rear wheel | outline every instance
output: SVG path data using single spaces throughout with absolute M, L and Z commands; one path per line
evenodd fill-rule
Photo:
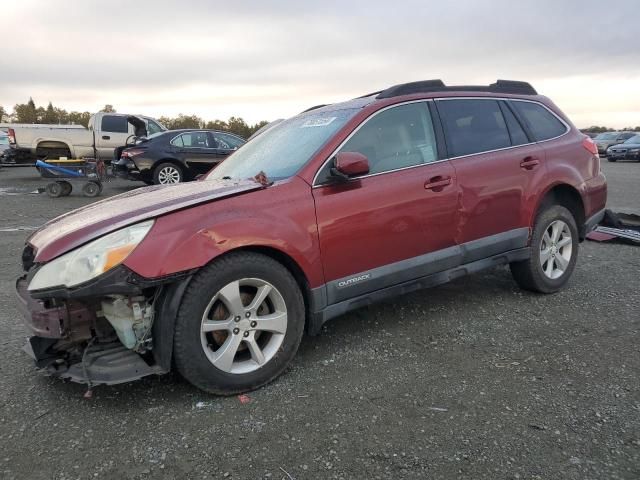
M 201 389 L 216 394 L 229 395 L 255 389 L 269 382 L 282 373 L 297 351 L 303 334 L 305 310 L 301 292 L 291 273 L 282 265 L 269 257 L 255 253 L 244 252 L 229 255 L 216 261 L 199 272 L 187 288 L 179 310 L 175 328 L 174 353 L 177 370 L 191 383 Z
M 61 183 L 62 182 L 53 182 L 46 185 L 45 190 L 48 196 L 54 198 L 55 198 L 59 197 L 63 195 L 63 187 Z
M 59 181 L 61 182 L 56 182 L 62 185 L 62 191 L 61 196 L 66 196 L 70 195 L 73 189 L 72 185 L 70 182 L 66 181 Z
M 176 164 L 164 162 L 157 166 L 154 170 L 154 183 L 163 185 L 180 183 L 184 180 L 183 169 Z
M 532 234 L 531 247 L 531 257 L 526 260 L 509 264 L 512 274 L 519 286 L 525 289 L 543 293 L 553 293 L 563 288 L 571 276 L 576 264 L 579 245 L 579 239 L 575 219 L 569 210 L 562 206 L 556 205 L 541 212 L 536 219 Z
M 99 195 L 101 193 L 102 189 L 102 185 L 96 182 L 89 182 L 85 184 L 84 184 L 82 188 L 82 191 L 85 197 L 95 197 Z

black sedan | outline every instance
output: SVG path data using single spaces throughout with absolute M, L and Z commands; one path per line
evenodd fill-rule
M 612 146 L 607 149 L 607 157 L 610 162 L 615 162 L 619 160 L 633 160 L 640 161 L 640 134 L 637 134 L 630 138 L 623 143 Z
M 156 133 L 146 138 L 138 139 L 135 145 L 123 150 L 119 159 L 112 163 L 113 173 L 122 178 L 143 181 L 149 184 L 171 184 L 194 179 L 198 174 L 205 173 L 219 163 L 245 143 L 245 139 L 229 133 L 212 130 L 174 130 Z

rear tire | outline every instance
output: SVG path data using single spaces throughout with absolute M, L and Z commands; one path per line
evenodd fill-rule
M 102 190 L 102 186 L 100 183 L 94 182 L 89 182 L 85 184 L 84 184 L 82 188 L 83 195 L 87 197 L 96 197 L 100 194 Z
M 270 382 L 283 372 L 296 353 L 303 334 L 305 319 L 305 306 L 299 286 L 289 271 L 281 264 L 266 255 L 250 252 L 239 252 L 220 258 L 198 272 L 187 288 L 178 311 L 174 340 L 174 359 L 178 372 L 193 385 L 207 392 L 222 395 L 231 395 L 256 389 Z
M 571 276 L 577 260 L 579 245 L 579 237 L 575 219 L 568 209 L 559 205 L 554 205 L 540 212 L 536 218 L 533 229 L 531 241 L 531 255 L 529 259 L 510 263 L 510 269 L 517 284 L 524 289 L 542 293 L 555 293 L 564 287 Z
M 48 184 L 47 184 L 45 188 L 45 190 L 48 196 L 52 198 L 57 198 L 63 195 L 63 185 L 59 182 L 52 182 Z
M 184 173 L 182 168 L 174 163 L 164 162 L 159 165 L 154 169 L 153 178 L 154 184 L 158 185 L 159 184 L 164 185 L 180 183 L 184 181 Z
M 71 183 L 67 181 L 60 181 L 59 184 L 61 184 L 62 188 L 62 192 L 61 196 L 69 196 L 72 192 L 73 188 Z

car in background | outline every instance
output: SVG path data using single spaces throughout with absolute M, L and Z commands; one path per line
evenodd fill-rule
M 8 135 L 4 131 L 0 131 L 0 156 L 2 156 L 6 150 L 10 148 Z
M 186 129 L 160 132 L 139 140 L 136 145 L 123 150 L 119 159 L 113 162 L 112 166 L 114 175 L 126 179 L 142 181 L 148 184 L 173 184 L 194 179 L 198 175 L 209 171 L 236 150 L 246 143 L 244 139 L 231 133 L 212 130 L 196 129 Z
M 623 143 L 608 148 L 607 153 L 608 162 L 615 162 L 619 160 L 635 160 L 640 162 L 640 133 L 636 133 L 635 135 L 628 139 Z
M 606 155 L 608 148 L 614 145 L 620 144 L 624 142 L 628 139 L 636 135 L 636 133 L 632 132 L 605 132 L 595 136 L 594 141 L 597 146 L 599 154 Z

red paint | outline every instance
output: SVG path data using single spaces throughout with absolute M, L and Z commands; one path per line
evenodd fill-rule
M 341 152 L 336 155 L 335 168 L 342 173 L 349 176 L 357 176 L 369 173 L 369 163 L 366 156 L 357 152 Z

